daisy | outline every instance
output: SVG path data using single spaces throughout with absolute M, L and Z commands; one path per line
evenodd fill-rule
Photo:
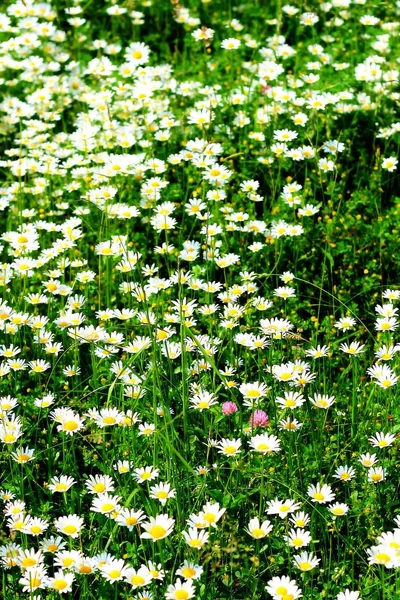
M 290 392 L 284 392 L 284 397 L 276 397 L 275 402 L 282 408 L 287 408 L 293 410 L 301 406 L 305 402 L 305 398 L 301 393 L 289 391 Z
M 57 570 L 54 575 L 54 576 L 49 578 L 47 584 L 47 588 L 56 590 L 60 593 L 67 593 L 72 591 L 72 583 L 74 582 L 75 576 L 73 573 L 66 573 L 61 569 Z
M 196 549 L 200 549 L 208 542 L 209 538 L 209 533 L 203 530 L 199 530 L 195 527 L 190 527 L 189 532 L 183 531 L 182 534 L 187 544 L 192 548 Z
M 365 467 L 369 468 L 373 466 L 377 461 L 377 456 L 378 455 L 368 453 L 360 455 L 359 462 Z
M 346 465 L 345 466 L 341 466 L 336 469 L 335 472 L 334 477 L 342 481 L 349 481 L 354 477 L 355 473 L 355 469 Z
M 139 569 L 129 568 L 125 570 L 124 575 L 125 580 L 132 585 L 133 589 L 141 588 L 150 584 L 152 580 L 152 577 L 150 573 L 148 568 L 143 564 Z
M 228 456 L 234 456 L 240 453 L 241 443 L 241 439 L 235 439 L 229 440 L 231 439 L 223 438 L 217 445 L 218 450 L 219 448 L 219 453 Z
M 183 564 L 176 572 L 176 574 L 182 576 L 186 580 L 190 579 L 192 580 L 196 580 L 200 578 L 203 572 L 203 567 L 194 563 L 185 560 Z
M 114 483 L 111 477 L 107 475 L 98 475 L 92 476 L 92 475 L 88 477 L 85 483 L 86 489 L 92 494 L 98 494 L 98 495 L 114 491 Z
M 239 48 L 241 44 L 241 40 L 234 38 L 226 38 L 228 39 L 224 39 L 221 43 L 221 48 L 229 50 L 231 50 Z
M 266 509 L 267 514 L 272 515 L 278 515 L 282 519 L 286 518 L 289 514 L 295 511 L 300 507 L 300 503 L 295 502 L 294 500 L 288 499 L 281 501 L 276 499 L 269 502 Z
M 165 505 L 168 499 L 175 497 L 176 493 L 176 489 L 170 489 L 170 483 L 166 482 L 164 483 L 160 482 L 159 484 L 154 485 L 150 487 L 150 497 L 153 498 L 158 499 L 162 505 Z
M 226 510 L 225 508 L 220 508 L 219 502 L 212 503 L 208 502 L 202 507 L 202 511 L 200 514 L 201 520 L 206 521 L 207 525 L 215 528 L 217 523 L 224 514 Z
M 166 514 L 162 514 L 155 517 L 150 517 L 148 522 L 143 522 L 141 525 L 144 530 L 140 537 L 146 539 L 151 539 L 153 543 L 162 539 L 170 535 L 174 527 L 175 519 L 171 518 Z
M 386 478 L 386 471 L 384 468 L 380 467 L 373 467 L 368 470 L 368 481 L 375 483 L 378 483 L 385 480 Z
M 109 514 L 119 510 L 119 503 L 122 497 L 118 496 L 113 496 L 107 493 L 99 495 L 92 500 L 92 504 L 90 510 L 96 512 L 103 514 Z
M 75 479 L 69 476 L 64 476 L 59 477 L 53 477 L 49 485 L 48 484 L 48 488 L 52 493 L 59 492 L 66 492 L 76 483 Z
M 269 580 L 265 589 L 275 600 L 284 600 L 287 598 L 291 598 L 291 600 L 295 600 L 301 597 L 302 593 L 296 584 L 297 583 L 286 576 L 282 577 L 274 577 L 270 580 Z
M 323 484 L 317 483 L 316 485 L 312 485 L 308 487 L 307 492 L 313 501 L 320 504 L 323 504 L 334 500 L 334 495 L 330 486 Z
M 290 547 L 298 548 L 309 545 L 312 540 L 310 533 L 301 528 L 291 529 L 288 534 L 283 537 L 287 542 Z
M 122 508 L 118 515 L 116 519 L 117 524 L 121 526 L 127 527 L 130 532 L 140 523 L 147 517 L 142 510 L 135 511 L 134 509 Z
M 328 507 L 330 512 L 334 515 L 337 516 L 341 516 L 345 515 L 348 511 L 350 507 L 346 504 L 342 503 L 336 503 L 334 504 L 333 504 Z
M 351 328 L 356 324 L 356 320 L 354 318 L 350 317 L 346 317 L 339 319 L 334 325 L 334 327 L 340 330 L 345 331 Z
M 76 538 L 78 537 L 83 526 L 84 522 L 83 518 L 75 514 L 59 517 L 54 523 L 56 530 L 60 533 L 62 533 L 72 538 Z
M 345 353 L 352 355 L 356 355 L 360 354 L 365 351 L 364 350 L 364 345 L 359 343 L 360 342 L 351 342 L 350 344 L 344 343 L 340 344 L 340 349 Z
M 320 563 L 320 559 L 316 558 L 313 552 L 307 553 L 309 552 L 303 552 L 298 555 L 293 555 L 293 563 L 300 571 L 306 572 L 311 570 L 316 567 Z
M 310 398 L 311 403 L 317 408 L 321 408 L 326 410 L 335 403 L 335 396 L 330 396 L 330 397 L 326 394 L 315 394 L 314 397 Z
M 115 559 L 110 561 L 106 564 L 101 567 L 100 571 L 104 578 L 111 583 L 122 580 L 128 572 L 128 568 L 125 563 L 123 559 Z
M 304 512 L 295 512 L 290 518 L 290 521 L 298 528 L 303 528 L 307 526 L 307 525 L 310 521 L 310 517 Z
M 273 435 L 263 434 L 256 435 L 250 438 L 249 443 L 251 450 L 259 453 L 264 454 L 281 451 L 280 441 L 277 437 Z
M 359 600 L 360 598 L 360 592 L 356 591 L 351 591 L 347 588 L 344 592 L 340 592 L 336 598 L 335 600 Z
M 376 435 L 369 438 L 368 439 L 372 446 L 380 448 L 385 448 L 391 446 L 396 439 L 396 436 L 391 434 L 385 434 L 382 432 L 378 432 L 375 434 Z
M 252 383 L 244 383 L 240 385 L 239 390 L 240 392 L 246 400 L 250 400 L 252 402 L 266 396 L 268 391 L 267 386 L 263 383 L 256 382 Z
M 183 582 L 178 578 L 175 584 L 171 584 L 169 585 L 165 594 L 165 598 L 168 600 L 188 600 L 194 597 L 195 593 L 195 589 L 191 580 L 189 579 Z
M 273 527 L 270 521 L 266 520 L 260 524 L 259 518 L 255 517 L 250 520 L 248 526 L 246 530 L 249 534 L 251 536 L 256 539 L 260 539 L 268 536 L 271 531 Z

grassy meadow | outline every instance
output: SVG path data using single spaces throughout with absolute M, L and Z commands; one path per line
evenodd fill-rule
M 181 0 L 2 0 L 0 9 L 0 598 L 6 600 L 297 600 L 395 600 L 400 597 L 400 408 L 398 390 L 400 371 L 399 307 L 400 295 L 400 182 L 398 164 L 400 137 L 400 0 Z

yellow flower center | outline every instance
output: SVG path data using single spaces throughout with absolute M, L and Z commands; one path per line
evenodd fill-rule
M 71 535 L 77 532 L 77 528 L 75 525 L 69 524 L 64 527 L 64 533 Z
M 318 492 L 317 492 L 315 493 L 314 494 L 314 499 L 318 501 L 320 501 L 324 500 L 324 495 L 322 493 Z
M 301 538 L 295 537 L 297 538 L 293 538 L 292 543 L 294 547 L 299 547 L 303 545 L 303 540 Z
M 260 528 L 257 528 L 251 531 L 252 536 L 256 538 L 257 539 L 261 538 L 265 536 L 265 534 L 264 530 Z
M 189 593 L 187 590 L 183 589 L 179 589 L 175 591 L 175 596 L 176 600 L 187 600 L 189 597 Z
M 190 567 L 185 567 L 181 572 L 184 577 L 189 579 L 195 576 L 196 572 L 196 570 Z
M 305 571 L 311 570 L 313 568 L 311 564 L 308 562 L 302 562 L 298 565 L 300 569 L 300 570 Z
M 381 552 L 376 554 L 375 559 L 380 563 L 385 564 L 389 562 L 391 560 L 389 555 L 383 552 Z
M 225 454 L 226 454 L 230 455 L 235 453 L 236 451 L 236 447 L 232 445 L 228 446 L 226 446 L 224 450 Z
M 64 422 L 64 429 L 68 431 L 73 431 L 77 429 L 78 427 L 78 423 L 75 421 L 71 420 Z
M 130 580 L 131 584 L 139 586 L 140 585 L 144 585 L 145 583 L 145 579 L 140 575 L 133 575 Z
M 102 512 L 111 512 L 113 509 L 114 511 L 115 506 L 113 503 L 107 502 L 109 503 L 104 503 L 101 508 Z
M 89 565 L 81 565 L 79 568 L 79 572 L 83 574 L 90 574 L 92 571 L 92 567 Z
M 104 418 L 104 422 L 106 425 L 110 425 L 115 423 L 116 421 L 115 417 L 111 416 L 108 416 Z
M 163 490 L 156 492 L 156 496 L 159 498 L 164 499 L 168 497 L 168 492 L 167 492 Z
M 63 580 L 56 580 L 53 585 L 54 589 L 55 589 L 59 591 L 64 590 L 68 585 L 67 581 Z
M 28 568 L 33 566 L 38 563 L 37 562 L 36 560 L 30 557 L 24 558 L 21 564 L 24 568 Z
M 160 525 L 154 525 L 150 530 L 149 532 L 152 537 L 156 539 L 160 539 L 166 535 L 166 529 Z
M 203 519 L 208 523 L 214 523 L 216 520 L 216 515 L 213 513 L 207 513 L 203 515 Z
M 113 579 L 117 579 L 121 575 L 121 571 L 117 569 L 113 569 L 115 570 L 112 570 L 108 573 L 109 577 Z

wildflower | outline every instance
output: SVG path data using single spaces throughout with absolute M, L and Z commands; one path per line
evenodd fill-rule
M 276 499 L 269 502 L 266 508 L 267 514 L 272 515 L 278 515 L 282 519 L 286 518 L 289 514 L 295 511 L 300 507 L 300 503 L 298 503 L 293 500 L 289 499 L 282 501 Z
M 293 556 L 293 563 L 300 571 L 306 572 L 311 570 L 316 567 L 320 563 L 320 559 L 316 558 L 313 552 L 307 553 L 309 552 L 302 552 L 301 554 Z
M 188 600 L 194 597 L 195 591 L 192 581 L 189 579 L 183 582 L 178 578 L 175 584 L 171 584 L 169 585 L 165 594 L 165 598 L 168 600 Z
M 47 588 L 56 590 L 60 593 L 67 593 L 72 591 L 72 583 L 74 582 L 75 576 L 73 573 L 66 573 L 61 569 L 57 570 L 54 575 L 54 576 L 49 578 L 47 582 Z
M 22 447 L 22 448 L 16 451 L 11 453 L 11 457 L 18 463 L 20 464 L 24 464 L 33 460 L 34 460 L 34 450 L 27 447 Z
M 341 466 L 336 469 L 335 472 L 334 477 L 342 481 L 349 481 L 354 477 L 355 473 L 355 469 L 346 465 L 345 466 Z
M 60 477 L 53 477 L 48 487 L 48 488 L 52 493 L 57 492 L 65 492 L 71 488 L 76 482 L 74 478 L 69 476 L 62 476 Z
M 259 518 L 255 517 L 250 520 L 248 526 L 246 530 L 250 536 L 256 539 L 261 539 L 269 535 L 273 527 L 270 521 L 266 520 L 260 524 Z
M 114 483 L 111 477 L 107 475 L 96 475 L 94 476 L 89 476 L 85 483 L 85 486 L 89 492 L 89 493 L 94 494 L 98 494 L 98 495 L 114 491 Z
M 317 483 L 316 485 L 312 485 L 308 487 L 307 492 L 313 501 L 320 504 L 323 504 L 334 500 L 334 495 L 330 486 L 323 484 Z
M 288 535 L 285 535 L 284 538 L 287 542 L 289 546 L 296 548 L 306 546 L 311 542 L 311 537 L 310 533 L 301 528 L 291 529 Z
M 384 448 L 388 447 L 392 445 L 396 438 L 396 436 L 391 434 L 384 434 L 383 432 L 379 432 L 369 438 L 368 439 L 372 446 L 380 448 Z
M 385 158 L 382 162 L 382 168 L 391 172 L 395 171 L 397 167 L 398 163 L 398 159 L 396 157 L 390 156 L 392 157 Z
M 364 352 L 364 345 L 363 345 L 358 342 L 351 342 L 350 344 L 344 343 L 340 344 L 340 349 L 345 353 L 352 355 L 357 355 L 363 352 Z
M 377 458 L 376 454 L 373 454 L 368 453 L 360 455 L 359 462 L 365 467 L 369 468 L 373 466 L 376 462 Z
M 170 484 L 167 482 L 163 483 L 159 483 L 150 487 L 150 497 L 153 498 L 158 499 L 162 505 L 165 505 L 168 499 L 176 496 L 176 490 L 170 488 Z
M 129 531 L 132 531 L 134 527 L 143 521 L 146 517 L 142 510 L 138 510 L 136 511 L 133 509 L 122 508 L 119 513 L 115 521 L 121 526 L 127 527 Z
M 176 572 L 176 574 L 181 576 L 188 580 L 188 579 L 192 580 L 196 580 L 200 578 L 203 572 L 203 567 L 194 563 L 185 560 L 183 564 Z
M 322 346 L 322 348 L 319 344 L 316 348 L 311 348 L 305 351 L 306 356 L 309 356 L 315 359 L 323 357 L 328 356 L 329 346 Z
M 356 591 L 350 591 L 347 587 L 344 592 L 340 592 L 336 598 L 335 600 L 359 600 L 360 598 L 360 592 Z
M 298 528 L 303 528 L 307 526 L 307 525 L 310 521 L 310 517 L 304 512 L 295 512 L 290 518 L 290 521 Z
M 241 44 L 240 40 L 235 38 L 226 38 L 228 39 L 224 39 L 221 43 L 221 48 L 231 50 L 239 48 Z
M 371 467 L 368 471 L 368 481 L 375 483 L 378 483 L 385 480 L 386 476 L 386 471 L 384 468 L 380 467 Z
M 187 544 L 192 548 L 200 550 L 209 540 L 209 532 L 202 530 L 199 531 L 196 527 L 189 528 L 189 532 L 183 531 L 182 534 Z
M 150 584 L 152 580 L 152 577 L 147 566 L 143 565 L 139 569 L 127 568 L 124 572 L 124 576 L 125 580 L 132 585 L 133 589 L 144 587 Z
M 282 408 L 288 408 L 293 411 L 294 409 L 301 406 L 305 402 L 305 398 L 301 393 L 297 392 L 284 392 L 284 397 L 276 397 L 275 402 Z
M 268 424 L 268 415 L 262 410 L 257 410 L 250 416 L 249 425 L 253 428 L 262 427 L 266 427 Z
M 284 600 L 291 597 L 291 600 L 295 600 L 301 597 L 302 593 L 296 584 L 297 583 L 286 576 L 281 577 L 274 577 L 270 580 L 269 580 L 265 589 L 272 596 L 274 600 Z
M 110 561 L 104 565 L 100 567 L 100 571 L 104 578 L 111 583 L 113 583 L 116 581 L 120 581 L 127 575 L 128 569 L 123 559 L 115 559 Z
M 318 408 L 327 409 L 335 403 L 335 397 L 333 396 L 330 397 L 326 394 L 315 394 L 313 398 L 310 398 L 310 400 L 313 405 Z
M 150 539 L 154 542 L 161 540 L 168 536 L 172 532 L 175 523 L 175 519 L 171 518 L 166 514 L 162 514 L 155 517 L 150 517 L 148 522 L 144 522 L 141 524 L 145 532 L 141 534 L 140 538 Z
M 367 549 L 368 559 L 369 564 L 376 564 L 385 566 L 387 568 L 393 568 L 398 567 L 399 563 L 398 548 L 393 548 L 387 545 L 380 544 Z
M 341 516 L 345 515 L 348 511 L 349 510 L 349 506 L 347 504 L 343 503 L 336 503 L 334 504 L 333 504 L 328 507 L 330 512 L 334 515 L 337 516 Z
M 272 435 L 264 434 L 260 434 L 252 437 L 249 441 L 250 446 L 253 451 L 258 452 L 262 454 L 266 454 L 272 452 L 281 452 L 280 441 L 276 436 Z
M 223 403 L 221 408 L 222 412 L 225 416 L 229 416 L 233 414 L 238 411 L 238 407 L 235 403 L 231 401 L 228 401 Z
M 339 319 L 334 325 L 334 327 L 340 330 L 345 331 L 349 329 L 355 325 L 356 324 L 356 320 L 354 318 L 350 317 L 346 317 Z
M 223 438 L 218 444 L 219 453 L 228 456 L 232 456 L 236 455 L 240 453 L 241 441 L 240 439 L 231 439 Z
M 202 507 L 202 511 L 200 514 L 203 521 L 207 523 L 207 525 L 215 528 L 217 523 L 224 514 L 226 510 L 225 508 L 220 508 L 219 502 L 213 503 L 208 502 Z
M 159 470 L 151 466 L 147 467 L 143 467 L 137 468 L 134 470 L 133 477 L 136 479 L 138 483 L 142 483 L 146 481 L 151 481 L 157 478 L 159 474 Z
M 119 509 L 120 496 L 113 496 L 107 493 L 98 495 L 96 498 L 93 498 L 92 503 L 90 510 L 96 512 L 103 514 L 110 514 Z
M 59 533 L 63 533 L 69 537 L 74 538 L 78 537 L 83 526 L 84 522 L 83 518 L 75 514 L 71 515 L 60 517 L 55 521 L 55 528 Z

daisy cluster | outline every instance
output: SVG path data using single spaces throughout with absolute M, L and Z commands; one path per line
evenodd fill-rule
M 323 272 L 334 265 L 332 223 L 348 184 L 353 141 L 343 124 L 373 121 L 376 145 L 369 168 L 377 191 L 390 184 L 396 170 L 400 124 L 392 116 L 399 103 L 398 5 L 386 14 L 369 0 L 331 0 L 306 11 L 286 3 L 278 15 L 253 26 L 240 6 L 225 21 L 208 12 L 206 0 L 195 11 L 175 2 L 168 6 L 165 29 L 182 42 L 191 59 L 184 63 L 146 32 L 159 25 L 156 2 L 102 2 L 96 12 L 78 0 L 69 3 L 24 1 L 6 2 L 0 12 L 1 160 L 0 212 L 0 433 L 2 528 L 0 563 L 6 571 L 5 597 L 52 598 L 71 591 L 88 600 L 92 584 L 106 597 L 179 600 L 223 596 L 228 585 L 233 597 L 314 598 L 314 590 L 330 600 L 373 599 L 377 585 L 400 566 L 399 506 L 389 500 L 395 491 L 399 412 L 394 392 L 399 380 L 398 288 L 383 283 L 370 311 L 344 302 L 317 282 L 316 246 L 324 247 Z M 348 51 L 341 42 L 342 31 L 360 31 L 358 50 Z M 100 38 L 96 13 L 106 26 Z

